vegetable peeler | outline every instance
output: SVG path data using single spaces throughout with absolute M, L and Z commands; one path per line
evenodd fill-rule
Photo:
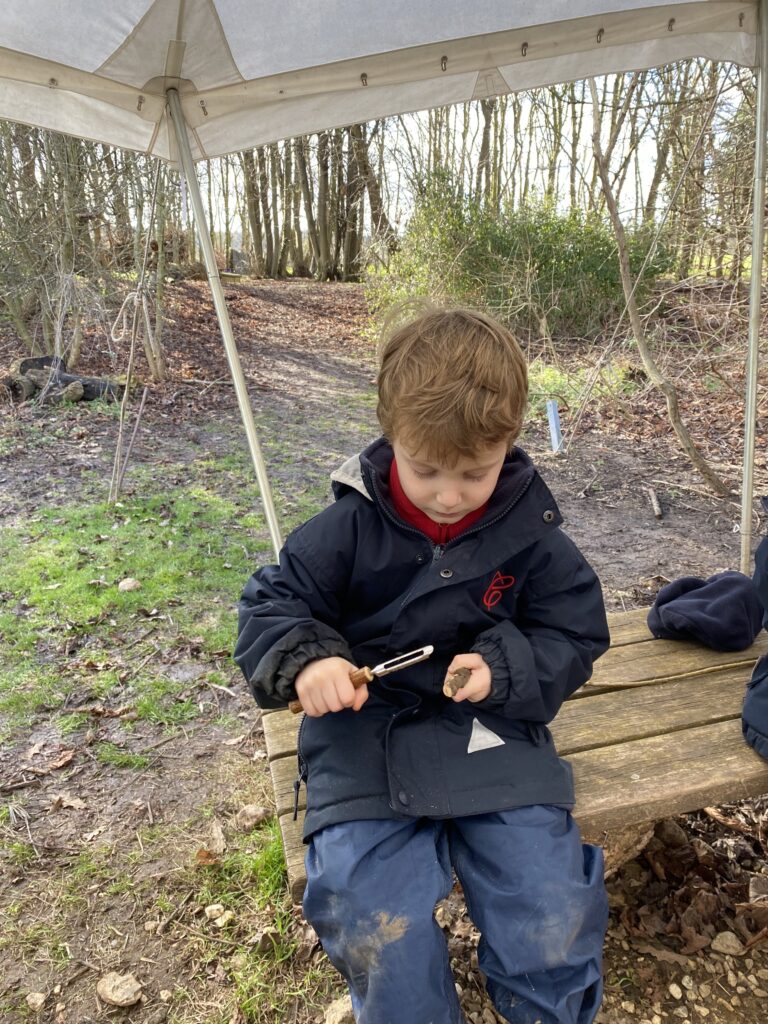
M 380 677 L 418 663 L 430 657 L 434 651 L 433 645 L 427 645 L 383 662 L 371 668 L 367 666 L 360 667 L 350 672 L 350 680 L 356 689 L 365 684 L 370 682 L 376 677 Z M 300 700 L 294 700 L 289 703 L 289 708 L 293 714 L 303 711 Z

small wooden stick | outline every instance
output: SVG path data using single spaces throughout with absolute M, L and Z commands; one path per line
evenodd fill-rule
M 651 487 L 647 487 L 646 489 L 654 514 L 655 518 L 659 519 L 663 518 L 663 512 L 655 489 Z
M 471 669 L 462 667 L 447 675 L 443 688 L 443 692 L 446 697 L 453 698 L 457 692 L 465 686 L 469 680 L 471 673 Z
M 350 680 L 356 690 L 363 685 L 374 680 L 374 675 L 369 667 L 364 666 L 350 672 Z M 297 699 L 290 702 L 288 706 L 291 713 L 296 714 L 304 710 L 300 701 Z

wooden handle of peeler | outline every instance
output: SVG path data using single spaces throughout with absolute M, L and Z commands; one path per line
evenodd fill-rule
M 374 675 L 369 667 L 364 666 L 350 672 L 350 679 L 355 689 L 357 689 L 363 685 L 374 680 Z M 300 713 L 303 709 L 301 701 L 297 699 L 290 702 L 288 706 L 290 711 L 294 714 Z

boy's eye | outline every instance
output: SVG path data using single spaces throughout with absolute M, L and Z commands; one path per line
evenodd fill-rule
M 483 474 L 473 476 L 469 475 L 466 476 L 466 479 L 471 482 L 478 482 L 482 481 L 485 477 L 487 473 L 481 473 Z
M 415 475 L 420 478 L 429 478 L 435 476 L 435 470 L 421 471 L 417 470 L 413 469 Z

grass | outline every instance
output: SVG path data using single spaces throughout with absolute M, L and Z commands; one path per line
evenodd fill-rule
M 184 489 L 141 497 L 128 497 L 114 506 L 98 502 L 43 511 L 25 526 L 6 529 L 0 536 L 0 563 L 5 567 L 0 608 L 0 712 L 6 737 L 36 714 L 61 707 L 69 695 L 85 686 L 94 701 L 116 693 L 135 702 L 138 717 L 167 726 L 190 720 L 198 712 L 192 700 L 176 700 L 180 685 L 158 672 L 152 645 L 135 645 L 134 660 L 145 663 L 135 670 L 121 652 L 149 621 L 173 648 L 192 642 L 204 657 L 221 657 L 231 649 L 234 635 L 234 602 L 255 561 L 267 558 L 268 543 L 249 539 L 247 551 L 237 540 L 247 532 L 257 537 L 263 528 L 259 513 L 194 481 Z M 119 583 L 127 577 L 140 581 L 140 589 L 122 591 Z

